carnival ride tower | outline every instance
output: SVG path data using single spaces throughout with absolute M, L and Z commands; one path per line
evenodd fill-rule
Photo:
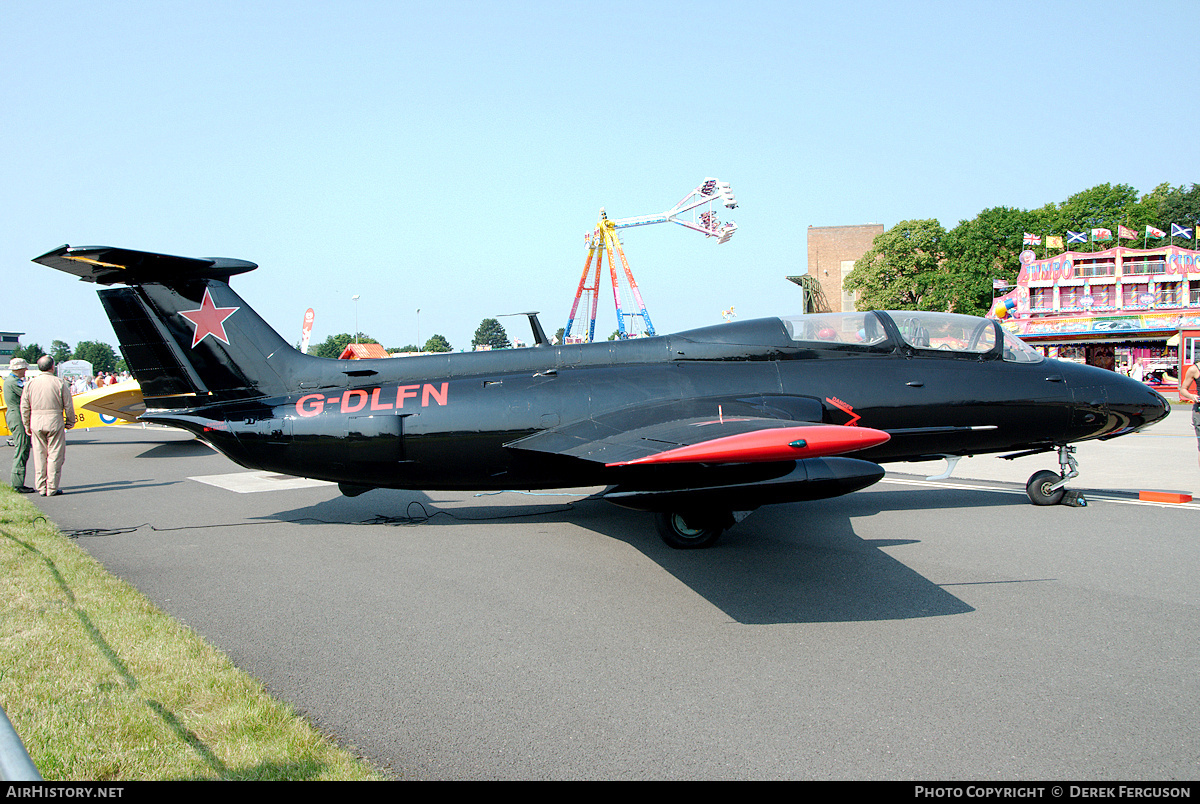
M 602 266 L 606 252 L 617 321 L 618 338 L 653 336 L 655 331 L 645 304 L 624 252 L 618 233 L 620 229 L 668 222 L 672 222 L 717 239 L 718 244 L 728 242 L 738 227 L 732 222 L 722 223 L 713 208 L 719 202 L 729 209 L 737 208 L 737 204 L 729 184 L 707 177 L 702 184 L 692 190 L 672 208 L 663 213 L 610 220 L 602 207 L 594 230 L 584 237 L 588 245 L 588 254 L 565 330 L 564 339 L 566 343 L 589 343 L 594 341 L 596 320 L 599 301 Z M 586 333 L 572 335 L 582 299 L 585 312 L 589 312 Z M 636 313 L 626 311 L 636 306 Z M 625 325 L 628 316 L 631 325 Z

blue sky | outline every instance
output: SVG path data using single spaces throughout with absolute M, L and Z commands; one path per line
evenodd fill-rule
M 297 342 L 305 308 L 315 307 L 314 340 L 354 329 L 356 293 L 359 329 L 394 347 L 439 333 L 465 349 L 482 317 L 537 309 L 548 332 L 565 324 L 586 255 L 583 238 L 603 205 L 613 218 L 662 212 L 709 175 L 731 183 L 741 207 L 727 214 L 740 228 L 727 245 L 670 224 L 626 230 L 625 250 L 659 333 L 716 323 L 731 305 L 740 319 L 797 312 L 800 292 L 783 278 L 806 270 L 806 228 L 935 217 L 948 228 L 990 206 L 1037 207 L 1103 182 L 1130 184 L 1140 191 L 1198 181 L 1196 4 L 1153 0 L 1135 6 L 1105 2 L 637 2 L 235 2 L 8 0 L 0 4 L 2 237 L 5 301 L 0 329 L 26 332 L 23 342 L 116 340 L 91 286 L 29 261 L 57 245 L 109 245 L 192 256 L 227 256 L 257 261 L 260 270 L 234 279 L 234 288 L 290 341 Z M 614 312 L 602 304 L 597 333 L 616 329 Z M 510 335 L 527 335 L 523 319 L 505 319 Z

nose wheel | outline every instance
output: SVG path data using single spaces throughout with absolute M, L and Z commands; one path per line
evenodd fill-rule
M 1067 482 L 1078 475 L 1078 464 L 1074 456 L 1075 448 L 1067 445 L 1061 445 L 1057 448 L 1061 474 L 1048 470 L 1042 470 L 1035 473 L 1030 477 L 1026 486 L 1027 494 L 1033 504 L 1045 506 L 1063 503 L 1081 507 L 1086 505 L 1086 500 L 1078 492 L 1070 491 L 1065 488 Z
M 1030 500 L 1036 505 L 1054 505 L 1059 503 L 1065 495 L 1065 490 L 1062 486 L 1064 479 L 1058 474 L 1049 470 L 1042 470 L 1035 473 L 1029 478 L 1026 488 Z

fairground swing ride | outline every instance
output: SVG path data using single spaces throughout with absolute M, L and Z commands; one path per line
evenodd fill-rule
M 663 213 L 610 220 L 602 207 L 594 230 L 585 236 L 588 247 L 588 254 L 564 333 L 565 343 L 590 343 L 594 341 L 602 268 L 606 252 L 617 321 L 617 337 L 621 339 L 656 335 L 654 328 L 620 241 L 617 230 L 645 225 L 672 222 L 717 239 L 718 245 L 727 242 L 737 230 L 734 222 L 721 222 L 714 209 L 717 202 L 729 209 L 737 208 L 737 204 L 729 184 L 713 178 L 706 178 L 702 184 L 692 190 L 672 208 Z M 584 311 L 590 313 L 585 333 L 572 335 L 583 299 Z M 625 312 L 635 306 L 637 312 Z

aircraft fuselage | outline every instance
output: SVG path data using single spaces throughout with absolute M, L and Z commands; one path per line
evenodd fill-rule
M 615 420 L 622 426 L 688 415 L 719 417 L 757 416 L 874 428 L 891 434 L 888 443 L 853 454 L 856 459 L 881 462 L 1035 449 L 1114 434 L 1140 426 L 1161 413 L 1161 397 L 1140 383 L 1102 369 L 1051 360 L 1029 363 L 1010 362 L 997 354 L 938 353 L 895 346 L 888 351 L 859 351 L 806 344 L 728 342 L 771 334 L 768 318 L 753 332 L 731 326 L 644 340 L 371 361 L 371 377 L 331 375 L 304 393 L 154 414 L 146 417 L 191 428 L 245 466 L 368 487 L 439 489 L 554 488 L 619 483 L 628 471 L 552 452 L 519 450 L 505 445 L 573 423 L 592 422 L 600 430 Z M 725 336 L 726 342 L 705 341 L 705 334 Z

